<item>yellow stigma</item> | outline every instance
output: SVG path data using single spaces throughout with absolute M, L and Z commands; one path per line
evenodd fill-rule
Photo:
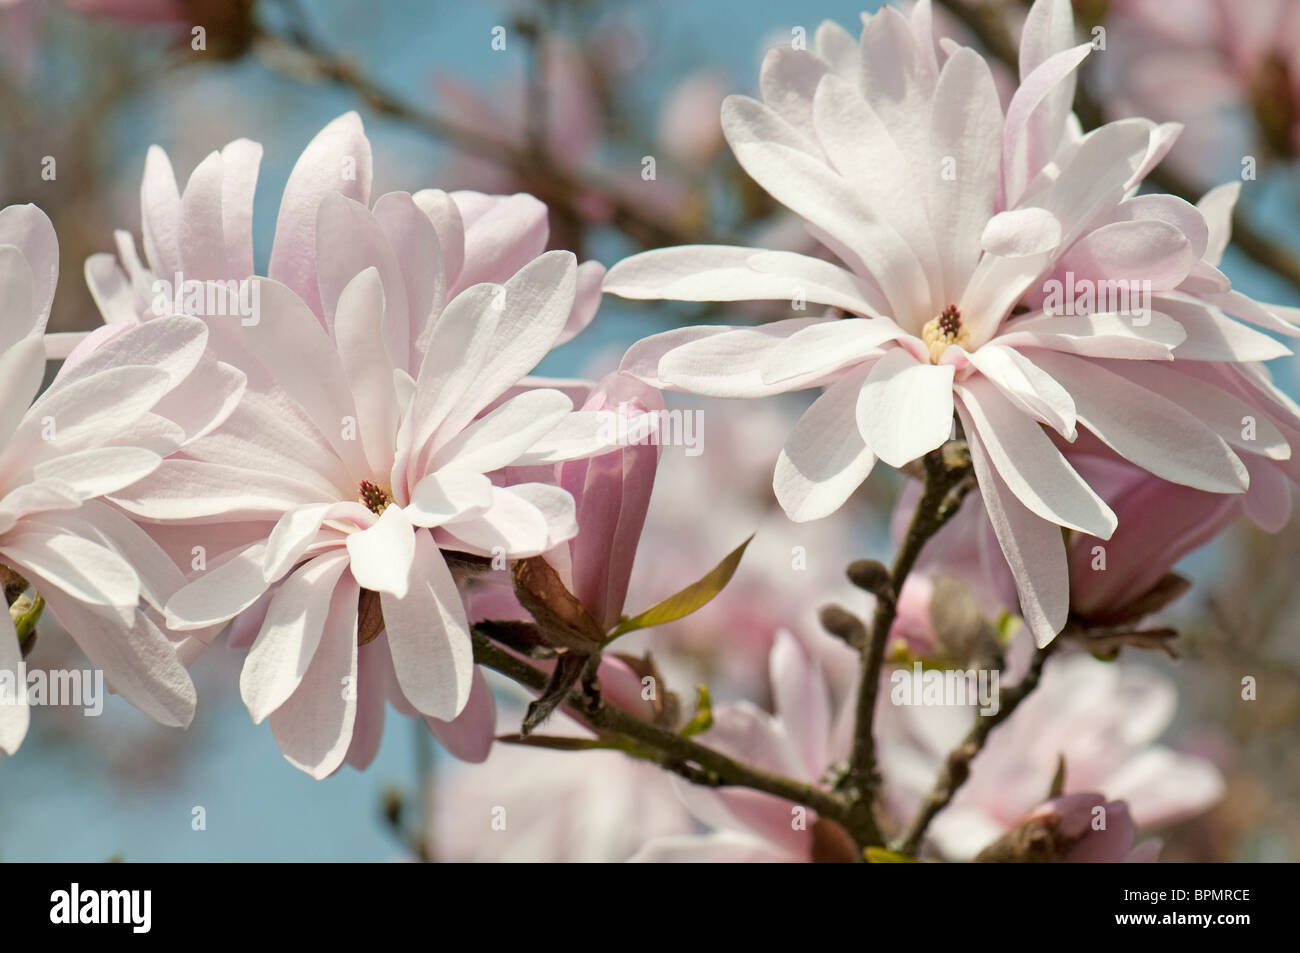
M 362 481 L 359 486 L 359 501 L 377 515 L 381 515 L 392 501 L 391 492 L 370 481 Z
M 937 316 L 929 321 L 922 330 L 922 339 L 927 347 L 931 363 L 938 364 L 948 346 L 956 344 L 969 349 L 970 339 L 969 333 L 962 324 L 960 313 L 955 306 L 949 305 Z

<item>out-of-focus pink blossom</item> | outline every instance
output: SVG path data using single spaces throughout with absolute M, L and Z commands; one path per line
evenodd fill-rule
M 1154 0 L 1112 0 L 1104 23 L 1107 39 L 1106 69 L 1097 74 L 1103 85 L 1103 101 L 1113 116 L 1141 115 L 1185 124 L 1185 133 L 1170 154 L 1172 164 L 1203 182 L 1240 173 L 1242 155 L 1263 148 L 1267 154 L 1289 161 L 1300 153 L 1300 7 L 1294 0 L 1253 0 L 1249 4 L 1227 0 L 1183 0 L 1176 4 Z
M 1096 863 L 1152 862 L 1158 859 L 1161 842 L 1152 839 L 1135 846 L 1137 830 L 1124 801 L 1107 802 L 1103 796 L 1090 792 L 1059 796 L 1045 802 L 1028 814 L 1000 839 L 982 851 L 977 859 L 987 862 L 1041 862 Z
M 1107 799 L 1126 801 L 1134 823 L 1141 829 L 1157 828 L 1204 812 L 1222 796 L 1225 782 L 1211 763 L 1177 751 L 1156 741 L 1172 723 L 1176 705 L 1174 684 L 1147 667 L 1118 662 L 1100 662 L 1084 654 L 1050 660 L 1038 687 L 992 735 L 972 763 L 971 776 L 928 829 L 927 841 L 933 851 L 948 860 L 966 860 L 1007 832 L 1049 795 L 1059 764 L 1064 762 L 1064 794 L 1098 792 Z M 893 705 L 884 688 L 878 718 L 880 763 L 886 780 L 885 801 L 898 825 L 908 823 L 950 752 L 961 743 L 975 715 L 971 706 Z M 912 679 L 914 674 L 904 671 L 894 674 Z

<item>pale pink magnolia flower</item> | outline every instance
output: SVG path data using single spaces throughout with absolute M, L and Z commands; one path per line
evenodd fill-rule
M 1165 375 L 1164 363 L 1178 357 L 1206 364 L 1260 360 L 1288 350 L 1224 314 L 1231 285 L 1208 263 L 1210 232 L 1202 212 L 1171 196 L 1131 196 L 1137 185 L 1168 148 L 1178 130 L 1135 119 L 1109 124 L 1079 138 L 1070 113 L 1075 69 L 1092 47 L 1076 45 L 1066 0 L 1038 0 L 1027 18 L 1021 45 L 1021 83 L 1004 115 L 987 64 L 976 52 L 947 43 L 942 64 L 935 55 L 927 2 L 917 3 L 910 20 L 889 7 L 868 18 L 859 43 L 831 24 L 818 31 L 817 50 L 776 49 L 767 54 L 761 81 L 764 102 L 732 96 L 723 108 L 723 126 L 737 159 L 769 192 L 807 219 L 808 229 L 839 256 L 845 267 L 789 253 L 720 246 L 684 246 L 635 255 L 611 269 L 604 289 L 627 297 L 702 300 L 790 299 L 834 306 L 860 318 L 794 318 L 755 328 L 697 327 L 667 332 L 633 345 L 623 368 L 660 387 L 722 397 L 756 397 L 816 386 L 825 390 L 793 430 L 778 460 L 773 484 L 778 499 L 794 520 L 816 519 L 837 510 L 880 460 L 901 467 L 949 439 L 956 411 L 1028 624 L 1041 645 L 1050 641 L 1067 620 L 1068 594 L 1061 526 L 1108 539 L 1116 516 L 1060 454 L 1042 424 L 1073 440 L 1081 423 L 1132 462 L 1171 482 L 1220 493 L 1241 493 L 1249 483 L 1247 465 L 1236 453 L 1287 455 L 1290 449 L 1243 440 L 1221 417 L 1217 391 L 1199 391 Z M 1154 300 L 1150 313 L 1065 313 L 1078 299 L 1062 285 L 1063 302 L 1046 297 L 1061 277 L 1103 288 L 1106 281 L 1149 281 Z M 1288 319 L 1237 294 L 1232 309 L 1247 321 L 1290 328 Z
M 316 777 L 371 758 L 385 695 L 401 710 L 423 714 L 441 738 L 457 715 L 470 719 L 455 730 L 491 735 L 491 697 L 473 665 L 465 610 L 441 548 L 501 559 L 542 554 L 576 533 L 573 499 L 559 487 L 533 483 L 496 487 L 487 475 L 506 467 L 560 462 L 601 448 L 594 414 L 572 414 L 572 401 L 560 391 L 517 386 L 554 344 L 589 320 L 594 301 L 579 301 L 580 270 L 569 252 L 545 252 L 545 210 L 531 197 L 389 193 L 369 208 L 370 148 L 354 113 L 327 126 L 300 158 L 285 189 L 267 278 L 255 278 L 262 310 L 256 323 L 209 316 L 215 350 L 248 372 L 249 387 L 237 411 L 216 431 L 192 443 L 117 500 L 140 520 L 187 527 L 214 546 L 209 566 L 166 603 L 167 624 L 180 631 L 208 629 L 236 618 L 234 639 L 257 627 L 241 678 L 241 693 L 256 722 L 269 717 L 277 742 L 291 762 Z M 143 190 L 145 248 L 153 274 L 176 272 L 214 280 L 244 269 L 256 150 L 236 142 L 205 160 L 180 196 L 160 151 L 152 151 Z M 148 274 L 127 256 L 127 275 L 104 266 L 102 275 L 124 317 L 138 305 L 128 286 Z M 378 594 L 384 633 L 358 629 L 362 591 Z M 486 753 L 480 739 L 453 741 L 452 748 Z M 372 680 L 360 669 L 365 655 L 374 661 Z
M 843 643 L 821 636 L 816 650 L 783 629 L 773 643 L 769 668 L 774 711 L 770 713 L 747 701 L 716 706 L 712 725 L 698 740 L 748 764 L 804 782 L 828 787 L 830 769 L 850 748 L 853 706 L 848 682 L 841 676 L 856 669 L 856 653 Z M 684 833 L 650 840 L 631 860 L 643 862 L 804 862 L 851 859 L 852 846 L 843 832 L 822 821 L 814 811 L 773 796 L 744 788 L 702 788 L 674 778 L 676 792 L 693 815 L 711 829 L 705 833 Z M 833 679 L 839 677 L 841 691 L 832 692 Z
M 1079 793 L 1060 796 L 1047 801 L 1027 814 L 1012 831 L 1013 837 L 1027 828 L 1042 834 L 1051 831 L 1051 847 L 1063 853 L 1051 858 L 1054 862 L 1077 863 L 1147 863 L 1158 861 L 1161 843 L 1154 839 L 1136 845 L 1137 828 L 1125 803 L 1121 801 L 1108 802 L 1097 793 Z M 995 858 L 1016 861 L 1041 858 L 1015 856 L 1013 847 L 1013 856 Z
M 972 765 L 970 778 L 930 826 L 926 841 L 934 852 L 948 860 L 967 860 L 1009 830 L 1048 796 L 1060 761 L 1064 761 L 1064 794 L 1099 793 L 1110 801 L 1124 800 L 1138 829 L 1159 828 L 1203 813 L 1222 797 L 1225 782 L 1213 764 L 1157 742 L 1172 723 L 1178 700 L 1173 682 L 1146 666 L 1100 661 L 1083 654 L 1050 659 L 1038 688 L 991 735 Z M 972 706 L 892 705 L 886 681 L 877 718 L 881 771 L 886 779 L 885 802 L 898 825 L 908 823 L 928 791 L 949 752 L 961 742 L 976 715 Z M 903 669 L 895 675 L 913 681 L 916 675 Z
M 1257 154 L 1258 146 L 1287 161 L 1300 154 L 1300 121 L 1295 110 L 1300 101 L 1300 5 L 1291 0 L 1254 0 L 1247 4 L 1228 0 L 1187 0 L 1173 5 L 1152 0 L 1116 0 L 1109 5 L 1105 24 L 1108 48 L 1104 70 L 1099 72 L 1103 102 L 1112 115 L 1143 115 L 1186 124 L 1186 134 L 1170 154 L 1170 160 L 1185 173 L 1209 182 L 1221 175 L 1239 173 L 1243 154 Z
M 1148 669 L 1075 656 L 1050 661 L 1042 684 L 991 737 L 973 763 L 971 778 L 933 823 L 926 843 L 947 860 L 967 860 L 1007 831 L 1048 796 L 1059 758 L 1066 760 L 1065 793 L 1100 792 L 1109 800 L 1124 800 L 1138 828 L 1159 827 L 1206 811 L 1223 793 L 1223 779 L 1210 763 L 1154 743 L 1170 724 L 1176 703 L 1173 684 Z M 857 672 L 856 653 L 834 638 L 811 633 L 797 638 L 784 631 L 772 649 L 773 713 L 746 702 L 716 706 L 713 728 L 699 739 L 743 760 L 802 781 L 829 786 L 846 762 L 851 747 Z M 701 789 L 676 780 L 679 797 L 712 832 L 651 841 L 637 856 L 637 860 L 802 862 L 835 859 L 842 839 L 816 825 L 818 815 L 773 796 L 742 789 Z M 962 741 L 976 710 L 966 706 L 892 705 L 893 672 L 884 673 L 877 717 L 877 748 L 885 784 L 883 801 L 897 828 L 908 822 L 935 780 L 947 754 Z M 915 674 L 905 669 L 898 676 L 913 680 Z
M 0 562 L 24 577 L 45 600 L 48 612 L 73 636 L 95 666 L 103 670 L 112 689 L 165 725 L 187 726 L 196 706 L 193 686 L 173 644 L 141 607 L 141 600 L 158 608 L 184 580 L 165 555 L 126 517 L 101 499 L 152 473 L 189 436 L 218 423 L 242 388 L 242 375 L 203 372 L 206 330 L 200 321 L 184 317 L 160 317 L 149 337 L 126 333 L 84 359 L 68 362 L 50 387 L 37 398 L 45 370 L 43 335 L 58 278 L 58 245 L 53 229 L 44 214 L 30 204 L 0 210 L 0 300 L 5 304 L 0 326 Z M 17 696 L 0 703 L 0 748 L 12 754 L 25 735 L 29 719 L 24 680 L 18 677 L 21 654 L 8 611 L 0 619 L 0 671 L 13 678 Z M 204 380 L 199 390 L 187 383 L 192 372 Z

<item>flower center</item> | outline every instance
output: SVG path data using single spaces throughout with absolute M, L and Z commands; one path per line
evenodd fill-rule
M 956 344 L 967 348 L 970 343 L 970 334 L 963 326 L 960 313 L 955 305 L 949 305 L 937 316 L 929 321 L 922 330 L 922 339 L 927 347 L 931 362 L 937 365 L 949 345 Z
M 381 515 L 392 501 L 390 492 L 370 481 L 366 480 L 359 483 L 359 501 L 377 515 Z

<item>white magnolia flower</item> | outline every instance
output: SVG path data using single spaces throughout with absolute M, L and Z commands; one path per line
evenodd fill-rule
M 604 290 L 627 297 L 696 300 L 786 299 L 826 304 L 851 318 L 795 318 L 757 327 L 692 327 L 668 332 L 637 343 L 624 358 L 623 369 L 659 386 L 719 397 L 757 397 L 816 386 L 824 389 L 789 436 L 775 469 L 775 494 L 793 520 L 822 518 L 840 507 L 879 460 L 897 468 L 941 445 L 959 419 L 1002 550 L 1016 578 L 1024 616 L 1041 644 L 1051 640 L 1068 616 L 1068 588 L 1061 526 L 1106 540 L 1116 528 L 1115 514 L 1063 458 L 1056 441 L 1073 441 L 1081 424 L 1128 460 L 1167 480 L 1213 492 L 1241 493 L 1250 482 L 1244 456 L 1286 459 L 1290 446 L 1270 418 L 1257 435 L 1244 436 L 1239 419 L 1253 407 L 1224 387 L 1170 369 L 1175 357 L 1204 364 L 1258 361 L 1288 353 L 1285 347 L 1225 314 L 1295 333 L 1286 314 L 1234 295 L 1214 264 L 1222 248 L 1201 210 L 1169 195 L 1136 196 L 1137 185 L 1169 148 L 1178 128 L 1125 119 L 1081 136 L 1070 112 L 1075 70 L 1091 48 L 1073 43 L 1073 24 L 1067 0 L 1038 0 L 1028 17 L 1021 43 L 1021 82 L 1004 113 L 987 62 L 974 51 L 945 40 L 937 51 L 925 0 L 907 18 L 889 7 L 865 20 L 860 42 L 830 22 L 818 29 L 815 50 L 772 49 L 763 63 L 760 101 L 733 95 L 723 106 L 722 125 L 739 162 L 768 192 L 804 218 L 808 229 L 841 263 L 791 253 L 725 246 L 681 246 L 638 254 L 610 269 Z M 1137 307 L 1109 296 L 1115 282 L 1151 295 Z

